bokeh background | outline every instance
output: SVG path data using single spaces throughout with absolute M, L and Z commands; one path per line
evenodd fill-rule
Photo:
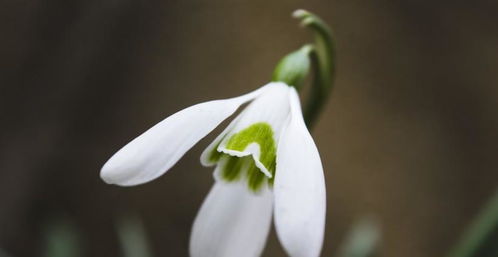
M 167 174 L 148 184 L 127 188 L 106 185 L 99 178 L 99 169 L 111 155 L 127 142 L 170 114 L 198 102 L 235 96 L 254 89 L 268 82 L 274 66 L 283 55 L 311 40 L 309 32 L 297 26 L 289 13 L 298 8 L 305 8 L 318 14 L 332 26 L 337 40 L 337 74 L 334 92 L 313 132 L 325 168 L 328 199 L 326 236 L 322 256 L 331 256 L 337 252 L 352 224 L 366 214 L 376 218 L 383 229 L 379 255 L 389 257 L 442 256 L 459 238 L 464 229 L 498 186 L 498 75 L 498 1 L 361 0 L 253 1 L 231 0 L 142 1 L 122 0 L 25 0 L 17 1 L 1 0 L 0 5 L 0 248 L 12 256 L 47 256 L 47 235 L 52 223 L 62 220 L 72 228 L 83 256 L 123 256 L 115 224 L 124 216 L 131 215 L 140 219 L 153 256 L 187 256 L 190 227 L 197 211 L 212 182 L 212 171 L 199 165 L 199 155 L 216 133 L 203 140 Z M 264 256 L 286 256 L 272 231 Z

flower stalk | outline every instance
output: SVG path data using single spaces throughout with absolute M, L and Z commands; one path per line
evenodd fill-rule
M 305 103 L 304 114 L 306 124 L 309 129 L 313 126 L 329 96 L 332 89 L 335 69 L 334 52 L 334 42 L 331 31 L 327 24 L 316 15 L 305 10 L 299 9 L 294 12 L 293 16 L 301 20 L 301 25 L 310 29 L 314 34 L 314 43 L 305 45 L 300 49 L 284 57 L 278 64 L 273 75 L 273 81 L 281 81 L 294 86 L 299 90 L 307 75 L 308 75 L 310 63 L 313 68 L 313 79 L 311 91 L 308 101 Z

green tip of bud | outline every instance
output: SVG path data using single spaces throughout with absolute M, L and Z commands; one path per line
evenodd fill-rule
M 272 80 L 276 82 L 283 82 L 298 89 L 300 88 L 309 72 L 310 68 L 310 53 L 313 48 L 311 45 L 306 45 L 301 48 L 287 55 L 278 63 L 273 73 Z

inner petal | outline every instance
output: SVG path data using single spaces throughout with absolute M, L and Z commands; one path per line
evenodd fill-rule
M 255 164 L 254 159 L 250 156 L 238 157 L 225 154 L 222 154 L 218 163 L 218 166 L 215 172 L 217 177 L 225 181 L 230 182 L 234 182 L 244 178 L 247 185 L 252 191 L 257 192 L 259 191 L 268 179 L 260 170 Z
M 272 128 L 268 123 L 258 122 L 239 132 L 232 135 L 225 144 L 225 146 L 219 150 L 227 154 L 239 157 L 252 155 L 256 166 L 268 177 L 272 177 L 275 171 L 276 149 L 276 145 Z
M 226 154 L 239 157 L 252 156 L 256 166 L 269 178 L 273 177 L 275 171 L 276 147 L 278 144 L 278 139 L 290 113 L 289 104 L 289 97 L 290 87 L 282 83 L 278 83 L 265 93 L 252 102 L 237 119 L 233 126 L 222 139 L 217 148 L 218 152 L 222 152 Z M 216 154 L 210 155 L 214 157 L 215 159 Z
M 241 176 L 241 175 L 249 166 L 251 161 L 249 158 L 243 157 L 245 158 L 240 158 L 224 154 L 223 153 L 222 159 L 224 160 L 220 162 L 221 168 L 221 177 L 225 180 L 230 182 L 233 181 L 238 180 Z

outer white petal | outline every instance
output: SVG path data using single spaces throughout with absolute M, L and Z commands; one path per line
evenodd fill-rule
M 299 103 L 299 98 L 293 89 L 290 95 L 291 101 L 291 115 L 288 126 L 284 130 L 277 150 L 277 169 L 274 184 L 275 203 L 274 207 L 276 228 L 279 239 L 289 255 L 293 257 L 312 257 L 319 256 L 322 246 L 325 222 L 326 202 L 325 186 L 321 161 L 315 144 L 304 123 Z
M 253 99 L 266 90 L 266 86 L 247 94 L 233 98 L 222 100 L 216 100 L 198 104 L 177 112 L 154 126 L 129 143 L 112 156 L 105 164 L 101 170 L 100 176 L 106 183 L 127 186 L 145 183 L 156 178 L 164 173 L 169 169 L 194 145 L 216 127 L 225 119 L 234 113 L 241 104 Z
M 217 151 L 217 148 L 220 143 L 228 133 L 232 130 L 234 126 L 240 118 L 242 114 L 243 114 L 245 110 L 233 120 L 231 122 L 215 139 L 202 153 L 200 159 L 201 164 L 206 167 L 210 167 L 216 165 L 217 162 L 212 162 L 209 160 L 209 156 L 213 151 Z
M 216 182 L 204 202 L 194 222 L 190 242 L 190 257 L 251 257 L 260 256 L 265 244 L 270 229 L 273 197 L 271 191 L 267 188 L 262 189 L 258 194 L 249 191 L 245 183 L 230 183 Z
M 237 119 L 232 122 L 229 129 L 218 147 L 218 151 L 234 156 L 241 157 L 249 155 L 252 155 L 258 168 L 269 177 L 273 176 L 264 165 L 259 161 L 260 153 L 260 149 L 259 145 L 255 143 L 248 145 L 244 151 L 237 151 L 226 148 L 226 144 L 233 134 L 237 133 L 258 122 L 264 122 L 270 125 L 273 131 L 275 144 L 278 144 L 278 140 L 283 127 L 286 123 L 290 111 L 289 104 L 289 94 L 291 87 L 281 82 L 274 82 L 267 85 L 268 89 L 264 93 L 259 96 L 241 113 Z M 212 144 L 217 144 L 216 140 Z

